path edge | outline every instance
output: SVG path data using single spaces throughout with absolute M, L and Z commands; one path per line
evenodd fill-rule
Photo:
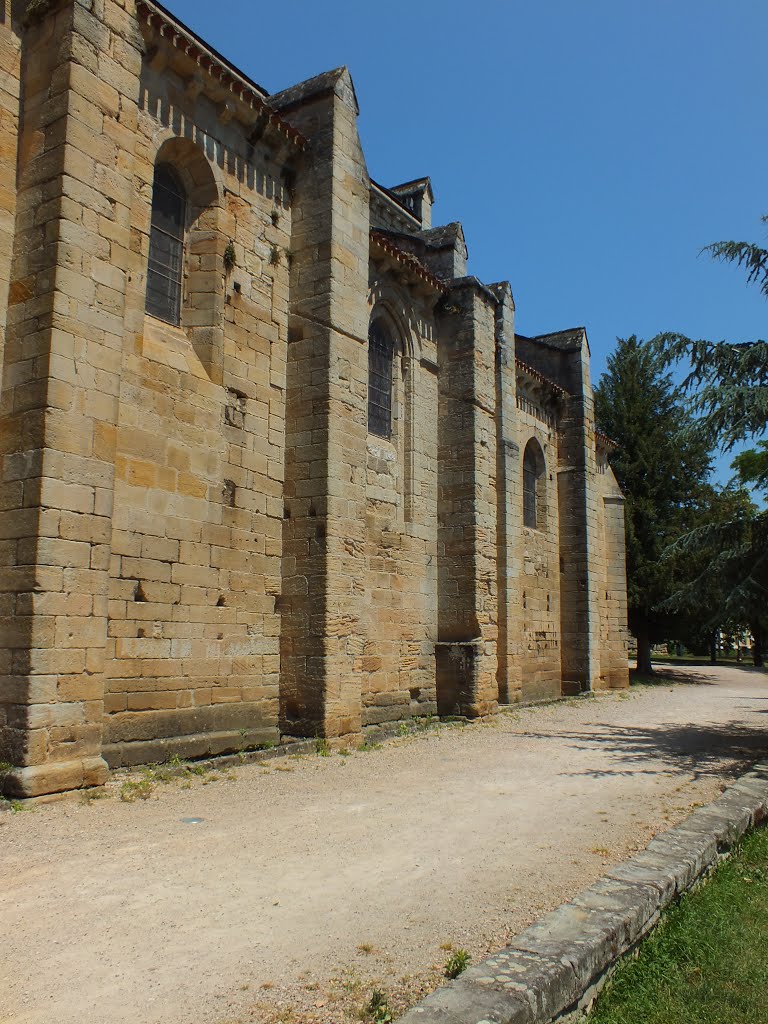
M 745 832 L 768 821 L 768 762 L 760 762 L 727 789 L 716 800 L 693 811 L 683 822 L 656 836 L 642 852 L 611 869 L 590 888 L 548 914 L 516 936 L 508 947 L 466 970 L 457 980 L 445 985 L 398 1018 L 398 1024 L 544 1024 L 582 1017 L 620 960 L 633 951 L 657 924 L 663 910 L 695 885 L 699 879 L 728 854 Z

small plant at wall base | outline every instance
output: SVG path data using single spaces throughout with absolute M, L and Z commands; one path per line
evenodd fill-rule
M 231 271 L 236 266 L 236 253 L 234 245 L 231 241 L 224 250 L 223 259 L 224 265 L 227 272 Z
M 444 969 L 444 974 L 446 978 L 455 979 L 467 969 L 471 960 L 471 956 L 465 949 L 458 949 L 447 959 Z
M 375 1024 L 389 1024 L 393 1021 L 393 1017 L 388 1005 L 387 997 L 380 990 L 374 990 L 369 1001 L 365 1006 L 363 1016 Z

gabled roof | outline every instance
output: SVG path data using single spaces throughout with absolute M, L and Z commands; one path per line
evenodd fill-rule
M 308 99 L 332 93 L 341 79 L 346 75 L 353 94 L 356 113 L 359 114 L 359 105 L 351 76 L 347 67 L 343 66 L 327 71 L 274 94 L 269 97 L 269 101 L 276 109 L 285 110 L 307 101 Z
M 561 350 L 566 350 L 580 348 L 583 340 L 586 336 L 586 330 L 582 327 L 576 327 L 572 328 L 528 337 L 527 340 L 539 343 L 549 347 Z
M 391 186 L 389 191 L 398 194 L 411 194 L 418 191 L 427 192 L 432 202 L 434 202 L 434 195 L 429 176 L 419 178 L 408 181 L 395 186 Z
M 457 239 L 459 239 L 463 245 L 465 250 L 467 249 L 463 228 L 460 222 L 450 222 L 450 223 L 422 230 L 419 235 L 433 247 L 438 248 L 453 248 Z
M 559 351 L 573 351 L 580 350 L 584 341 L 587 347 L 587 352 L 591 354 L 586 328 L 580 326 L 563 330 L 528 337 L 521 335 L 526 340 L 538 343 Z
M 392 202 L 412 219 L 417 226 L 420 222 L 414 215 L 413 211 L 409 209 L 402 197 L 396 194 L 390 189 L 369 177 L 370 184 L 374 189 L 383 194 L 386 198 Z

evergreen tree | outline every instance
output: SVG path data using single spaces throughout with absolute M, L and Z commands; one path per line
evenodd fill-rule
M 737 455 L 732 463 L 732 467 L 736 472 L 740 483 L 744 486 L 751 486 L 764 491 L 766 500 L 768 500 L 768 440 L 760 440 L 755 448 L 746 450 Z
M 666 365 L 685 360 L 690 368 L 683 386 L 691 395 L 693 412 L 702 418 L 723 450 L 728 451 L 746 438 L 763 435 L 768 425 L 768 342 L 761 340 L 738 342 L 693 340 L 679 333 L 664 333 L 653 339 Z M 768 250 L 747 242 L 726 241 L 712 244 L 703 250 L 721 261 L 734 263 L 747 269 L 747 283 L 757 283 L 763 295 L 768 296 Z M 768 223 L 768 217 L 762 217 L 763 223 Z
M 643 672 L 651 672 L 650 645 L 673 636 L 682 626 L 680 608 L 672 613 L 664 608 L 685 573 L 685 556 L 664 558 L 665 551 L 695 525 L 696 514 L 702 502 L 711 465 L 711 444 L 677 397 L 671 380 L 655 348 L 633 336 L 619 341 L 595 392 L 596 426 L 618 444 L 609 461 L 625 496 L 629 625 L 638 642 L 637 668 Z
M 664 607 L 689 624 L 689 635 L 682 638 L 690 648 L 709 647 L 712 662 L 716 662 L 718 637 L 722 631 L 738 634 L 748 627 L 756 639 L 762 637 L 761 614 L 749 587 L 745 587 L 761 521 L 760 513 L 745 488 L 732 484 L 724 488 L 709 487 L 704 489 L 697 517 L 697 525 L 678 539 L 666 555 L 685 567 L 685 572 Z M 755 649 L 759 654 L 760 644 Z
M 691 409 L 725 452 L 749 438 L 760 438 L 768 428 L 768 342 L 761 340 L 738 342 L 694 340 L 678 333 L 664 333 L 653 340 L 665 366 L 678 361 L 687 362 L 689 369 L 683 385 L 691 397 Z M 724 587 L 723 609 L 748 624 L 753 634 L 755 663 L 762 666 L 768 631 L 768 514 L 751 504 L 723 523 L 701 525 L 683 544 L 692 557 L 697 545 L 703 550 L 708 550 L 719 566 Z M 753 243 L 727 241 L 712 244 L 704 249 L 717 259 L 739 265 L 746 270 L 748 283 L 757 284 L 764 296 L 768 297 L 768 250 Z M 763 437 L 755 447 L 737 455 L 733 465 L 742 484 L 751 484 L 768 491 L 768 443 Z

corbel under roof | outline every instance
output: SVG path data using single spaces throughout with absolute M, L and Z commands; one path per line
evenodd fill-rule
M 400 248 L 386 235 L 376 229 L 372 229 L 370 235 L 372 252 L 385 256 L 392 260 L 407 272 L 416 278 L 422 284 L 427 286 L 428 290 L 442 294 L 447 291 L 445 284 L 437 277 L 424 267 L 416 256 Z
M 283 136 L 292 145 L 301 151 L 307 147 L 307 140 L 267 104 L 265 91 L 231 64 L 174 17 L 168 10 L 154 0 L 140 0 L 137 4 L 137 14 L 150 30 L 194 63 L 226 92 L 238 100 L 255 115 L 254 120 L 263 121 Z

